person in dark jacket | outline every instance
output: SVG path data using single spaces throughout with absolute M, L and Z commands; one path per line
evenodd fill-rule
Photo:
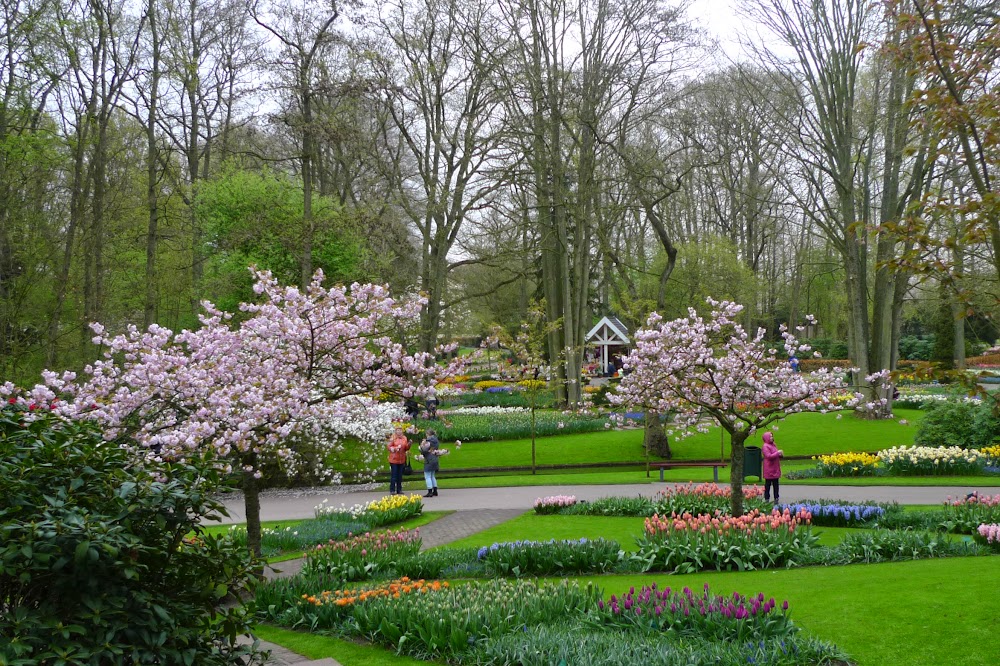
M 439 469 L 439 459 L 442 451 L 440 448 L 439 441 L 433 429 L 427 429 L 425 438 L 420 444 L 419 449 L 424 459 L 424 474 L 427 490 L 426 497 L 438 496 L 438 489 L 437 485 L 436 474 Z

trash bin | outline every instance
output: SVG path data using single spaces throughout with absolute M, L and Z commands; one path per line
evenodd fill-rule
M 756 476 L 758 480 L 762 480 L 762 451 L 760 447 L 754 446 L 745 446 L 743 477 Z

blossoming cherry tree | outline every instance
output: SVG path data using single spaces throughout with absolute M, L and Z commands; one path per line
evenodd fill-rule
M 667 429 L 680 435 L 706 431 L 713 422 L 729 433 L 731 440 L 731 506 L 733 515 L 742 516 L 744 455 L 746 441 L 753 433 L 790 414 L 798 412 L 853 408 L 862 397 L 856 393 L 846 402 L 835 402 L 834 398 L 847 388 L 842 368 L 821 369 L 813 373 L 798 373 L 764 340 L 765 330 L 760 328 L 752 338 L 736 319 L 743 307 L 728 301 L 708 300 L 712 312 L 705 319 L 691 308 L 687 317 L 664 322 L 656 312 L 650 315 L 644 328 L 636 332 L 634 350 L 622 360 L 627 373 L 617 389 L 609 398 L 615 404 L 640 407 L 672 416 Z M 812 350 L 782 326 L 780 331 L 786 355 L 801 358 Z
M 259 554 L 260 532 L 259 478 L 268 463 L 292 473 L 304 460 L 292 443 L 302 436 L 317 444 L 319 461 L 337 442 L 337 433 L 358 433 L 358 422 L 379 421 L 381 414 L 376 395 L 409 397 L 427 394 L 437 382 L 458 368 L 437 366 L 431 353 L 410 353 L 394 337 L 399 328 L 419 320 L 420 300 L 397 301 L 384 286 L 365 284 L 324 288 L 320 270 L 306 289 L 280 286 L 270 273 L 254 270 L 257 302 L 241 304 L 239 319 L 205 301 L 200 329 L 176 333 L 156 325 L 144 332 L 132 327 L 123 335 L 109 337 L 97 325 L 95 343 L 106 345 L 104 358 L 86 369 L 87 380 L 78 387 L 75 403 L 80 411 L 99 421 L 110 439 L 138 442 L 163 459 L 210 457 L 243 472 L 249 546 Z

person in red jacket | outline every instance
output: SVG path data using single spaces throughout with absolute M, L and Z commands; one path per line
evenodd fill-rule
M 409 441 L 403 433 L 402 429 L 397 427 L 387 442 L 387 448 L 389 452 L 390 474 L 390 495 L 402 494 L 402 483 L 403 471 L 407 457 L 407 453 L 410 448 Z
M 763 476 L 765 484 L 764 497 L 765 501 L 770 501 L 770 492 L 773 487 L 773 495 L 775 504 L 779 503 L 779 480 L 781 476 L 780 458 L 783 456 L 783 451 L 776 447 L 772 432 L 766 432 L 763 436 L 763 446 L 762 450 L 763 460 Z

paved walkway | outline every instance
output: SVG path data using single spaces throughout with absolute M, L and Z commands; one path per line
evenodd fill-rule
M 526 511 L 531 509 L 536 498 L 554 495 L 575 495 L 578 499 L 589 500 L 615 495 L 620 496 L 653 495 L 673 483 L 656 482 L 644 484 L 608 485 L 500 487 L 461 489 L 442 488 L 438 497 L 424 499 L 424 509 L 429 510 L 450 510 L 463 512 L 473 509 L 505 509 Z M 826 499 L 855 502 L 867 500 L 908 504 L 933 504 L 945 501 L 949 497 L 963 497 L 973 491 L 995 493 L 993 488 L 958 487 L 837 486 L 782 485 L 781 500 L 788 502 L 809 499 Z M 386 491 L 331 492 L 323 489 L 308 489 L 299 493 L 261 494 L 261 519 L 267 521 L 313 518 L 315 507 L 326 498 L 328 506 L 363 503 L 386 496 Z M 235 494 L 223 501 L 231 515 L 222 524 L 241 523 L 245 521 L 242 496 Z

